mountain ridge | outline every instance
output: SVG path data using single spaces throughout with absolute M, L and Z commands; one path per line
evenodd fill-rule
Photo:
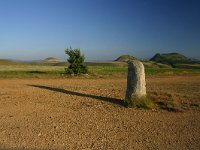
M 194 60 L 190 58 L 185 56 L 185 55 L 179 53 L 173 52 L 175 53 L 164 53 L 162 54 L 158 53 L 153 56 L 150 60 L 151 61 L 158 62 L 156 63 L 161 63 L 165 64 L 172 65 L 172 66 L 178 64 L 190 64 L 199 63 L 199 61 L 198 60 Z

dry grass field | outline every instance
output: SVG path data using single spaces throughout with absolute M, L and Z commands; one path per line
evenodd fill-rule
M 16 79 L 14 78 L 0 79 L 0 149 L 12 150 L 23 149 L 39 150 L 46 149 L 50 150 L 53 149 L 107 149 L 120 150 L 143 149 L 166 149 L 197 150 L 200 146 L 200 108 L 200 74 L 188 75 L 147 75 L 147 91 L 149 95 L 155 102 L 155 106 L 151 109 L 141 109 L 135 108 L 133 109 L 124 107 L 123 99 L 125 95 L 126 83 L 126 78 L 86 79 L 78 78 L 56 79 Z M 170 111 L 168 105 L 175 105 L 175 107 L 181 108 L 181 111 Z

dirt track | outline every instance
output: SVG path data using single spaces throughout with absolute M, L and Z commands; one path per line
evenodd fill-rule
M 188 110 L 181 113 L 168 112 L 164 110 L 153 111 L 149 110 L 126 109 L 123 105 L 122 100 L 125 94 L 126 79 L 56 79 L 52 80 L 48 79 L 0 79 L 0 149 L 20 149 L 24 148 L 40 150 L 43 149 L 107 149 L 120 150 L 143 149 L 192 149 L 197 150 L 200 146 L 200 110 Z M 162 98 L 170 94 L 170 96 L 186 103 L 194 102 L 199 104 L 200 98 L 200 76 L 179 76 L 175 77 L 147 77 L 148 92 L 153 95 Z

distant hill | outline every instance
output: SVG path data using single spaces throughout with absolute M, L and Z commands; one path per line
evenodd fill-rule
M 0 59 L 0 65 L 24 65 L 28 63 L 25 62 L 15 61 L 7 59 Z
M 159 63 L 166 64 L 174 66 L 176 64 L 189 64 L 198 63 L 198 62 L 191 59 L 181 54 L 177 53 L 172 53 L 160 54 L 158 53 L 149 60 L 152 61 Z
M 130 60 L 137 60 L 141 61 L 146 68 L 171 68 L 171 66 L 167 64 L 158 63 L 153 61 L 147 61 L 141 60 L 135 57 L 128 55 L 123 55 L 121 56 L 114 61 L 116 63 L 123 63 L 123 64 L 129 61 Z
M 123 55 L 121 56 L 114 61 L 119 62 L 128 62 L 130 60 L 139 60 L 139 59 L 130 55 Z
M 58 59 L 53 57 L 49 57 L 47 58 L 42 62 L 51 63 L 59 63 L 61 61 Z
M 147 68 L 172 68 L 172 66 L 167 64 L 157 63 L 153 61 L 142 61 L 143 65 Z

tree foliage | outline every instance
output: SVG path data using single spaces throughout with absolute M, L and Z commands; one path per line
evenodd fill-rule
M 82 55 L 79 48 L 77 49 L 73 49 L 70 47 L 71 48 L 67 48 L 65 51 L 65 53 L 69 56 L 68 61 L 70 64 L 68 68 L 66 68 L 66 73 L 71 74 L 84 74 L 88 72 L 87 66 L 84 63 L 85 58 L 83 54 Z

